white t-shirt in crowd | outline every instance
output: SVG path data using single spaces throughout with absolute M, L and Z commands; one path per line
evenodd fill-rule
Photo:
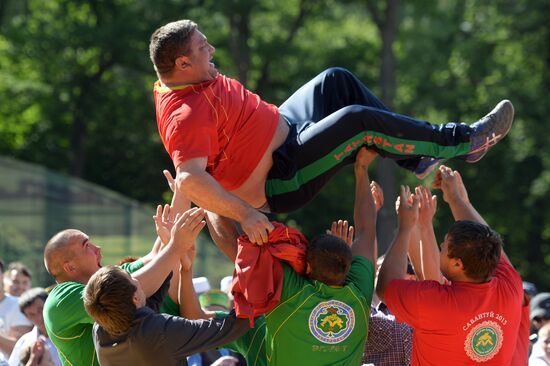
M 9 335 L 9 331 L 12 327 L 19 326 L 32 326 L 32 324 L 24 315 L 19 309 L 18 298 L 10 295 L 6 293 L 4 299 L 0 301 L 0 334 L 5 336 Z M 8 359 L 10 354 L 3 353 L 3 358 Z

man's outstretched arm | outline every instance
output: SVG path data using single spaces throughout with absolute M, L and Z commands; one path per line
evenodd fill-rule
M 207 210 L 235 220 L 239 222 L 243 230 L 248 236 L 251 242 L 258 244 L 267 243 L 269 232 L 273 230 L 273 226 L 266 216 L 246 202 L 238 197 L 225 190 L 211 175 L 206 172 L 207 158 L 193 158 L 184 162 L 177 167 L 176 188 L 177 193 L 181 193 L 197 205 Z
M 443 193 L 443 200 L 448 203 L 454 218 L 456 221 L 463 220 L 467 220 L 477 222 L 487 226 L 489 226 L 485 220 L 473 206 L 469 200 L 468 194 L 461 177 L 460 173 L 446 166 L 442 165 L 438 170 L 433 185 L 434 188 L 440 188 Z
M 193 208 L 180 215 L 174 223 L 170 233 L 170 240 L 149 263 L 137 271 L 132 273 L 132 277 L 136 278 L 140 283 L 146 295 L 149 296 L 156 292 L 171 271 L 176 268 L 181 258 L 194 244 L 199 233 L 206 224 L 203 219 L 205 215 L 204 210 L 197 208 Z
M 355 173 L 356 183 L 354 213 L 355 239 L 352 248 L 353 255 L 362 256 L 368 258 L 372 263 L 376 263 L 376 250 L 375 246 L 376 230 L 376 208 L 372 194 L 368 172 L 369 165 L 377 156 L 376 152 L 361 147 L 357 155 L 355 163 Z
M 415 230 L 418 218 L 418 211 L 419 205 L 418 198 L 411 195 L 409 187 L 402 186 L 399 199 L 398 208 L 398 231 L 396 236 L 389 248 L 380 269 L 376 290 L 379 298 L 384 301 L 385 292 L 390 282 L 395 279 L 403 279 L 406 273 L 407 263 L 408 244 L 413 230 Z
M 430 190 L 425 187 L 421 186 L 415 188 L 415 194 L 419 200 L 419 217 L 417 226 L 419 242 L 416 244 L 420 253 L 420 260 L 418 264 L 413 262 L 414 267 L 421 267 L 422 280 L 434 280 L 443 283 L 444 279 L 440 271 L 440 262 L 439 251 L 433 225 L 433 218 L 435 214 L 437 206 L 437 197 L 431 194 Z M 409 251 L 413 250 L 409 247 Z
M 436 177 L 433 184 L 434 188 L 438 188 L 442 189 L 444 201 L 448 203 L 454 218 L 456 221 L 463 220 L 467 220 L 477 222 L 487 226 L 489 226 L 485 220 L 472 204 L 469 199 L 467 191 L 460 174 L 458 171 L 454 171 L 450 168 L 442 165 L 436 173 Z M 510 263 L 509 259 L 502 248 L 502 254 L 509 263 Z

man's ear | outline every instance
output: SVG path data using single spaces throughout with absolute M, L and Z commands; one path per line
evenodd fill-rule
M 62 267 L 63 267 L 64 272 L 69 273 L 73 272 L 77 269 L 76 268 L 70 261 L 65 261 L 67 262 L 64 262 Z
M 133 296 L 132 299 L 133 302 L 136 307 L 137 308 L 140 304 L 140 300 L 138 296 L 137 295 L 137 291 L 136 291 Z
M 453 269 L 457 270 L 464 271 L 464 266 L 462 260 L 459 258 L 452 258 L 452 263 Z
M 175 65 L 176 69 L 181 70 L 188 69 L 186 68 L 190 67 L 192 63 L 189 57 L 185 56 L 179 56 L 175 61 Z

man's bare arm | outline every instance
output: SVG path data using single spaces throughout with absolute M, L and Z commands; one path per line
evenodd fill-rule
M 385 258 L 381 266 L 376 289 L 378 297 L 383 301 L 386 289 L 390 282 L 395 279 L 403 279 L 406 273 L 408 246 L 411 234 L 417 224 L 419 203 L 417 198 L 411 196 L 409 188 L 402 186 L 399 199 L 398 212 L 398 231 L 396 236 L 386 253 Z
M 433 185 L 434 188 L 438 188 L 442 189 L 444 201 L 448 203 L 451 209 L 453 216 L 456 221 L 461 220 L 467 220 L 477 222 L 487 226 L 489 226 L 485 220 L 473 206 L 469 200 L 468 194 L 461 177 L 460 173 L 446 166 L 442 165 L 438 170 Z
M 423 280 L 434 280 L 443 283 L 444 279 L 440 271 L 440 254 L 433 226 L 433 220 L 437 207 L 437 197 L 431 194 L 430 190 L 425 187 L 417 187 L 415 191 L 420 203 L 419 212 L 418 228 L 420 243 L 421 262 L 420 266 L 422 267 Z
M 207 223 L 209 232 L 212 239 L 220 250 L 228 257 L 231 262 L 235 262 L 237 255 L 237 239 L 240 234 L 234 221 L 225 217 L 219 215 L 213 212 L 207 211 Z
M 239 222 L 242 228 L 252 242 L 259 244 L 268 242 L 268 233 L 273 230 L 273 226 L 266 216 L 243 200 L 227 191 L 209 174 L 205 171 L 207 162 L 207 158 L 196 158 L 185 161 L 177 167 L 176 188 L 177 193 L 181 192 L 193 202 L 204 209 L 235 220 Z
M 149 296 L 156 292 L 162 283 L 173 269 L 177 267 L 181 257 L 187 252 L 189 248 L 195 244 L 195 240 L 199 233 L 206 224 L 203 220 L 205 215 L 204 210 L 197 208 L 193 208 L 180 215 L 173 226 L 169 243 L 161 249 L 159 253 L 146 265 L 138 271 L 132 273 L 132 277 L 136 278 L 141 284 L 146 295 Z
M 364 256 L 372 262 L 376 263 L 376 250 L 375 246 L 376 230 L 376 209 L 371 190 L 370 182 L 368 174 L 368 168 L 370 164 L 378 155 L 374 152 L 362 147 L 359 151 L 356 158 L 355 167 L 356 186 L 354 212 L 355 239 L 352 248 L 353 255 Z
M 192 280 L 193 266 L 195 255 L 195 248 L 191 248 L 187 256 L 186 260 L 182 262 L 179 272 L 178 300 L 180 316 L 193 320 L 196 319 L 206 319 L 212 317 L 213 313 L 208 312 L 208 314 L 202 309 L 199 303 L 197 295 L 194 289 Z
M 467 220 L 477 222 L 487 226 L 489 226 L 485 220 L 474 207 L 469 200 L 468 194 L 460 173 L 442 164 L 437 171 L 433 186 L 442 190 L 444 199 L 450 206 L 453 216 L 456 221 L 463 220 Z M 503 249 L 502 254 L 509 263 L 511 263 Z

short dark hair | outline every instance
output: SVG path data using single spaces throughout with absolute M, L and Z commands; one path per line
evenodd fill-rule
M 502 240 L 499 234 L 487 226 L 474 221 L 461 220 L 454 223 L 448 231 L 448 257 L 461 259 L 463 266 L 465 275 L 474 280 L 482 282 L 488 281 L 494 273 L 500 259 L 502 247 Z
M 0 258 L 0 273 L 3 273 L 4 271 L 4 263 Z
M 8 276 L 10 272 L 14 270 L 21 273 L 22 274 L 30 279 L 32 279 L 32 275 L 30 271 L 23 263 L 19 262 L 13 262 L 9 263 L 8 267 L 5 273 L 4 274 Z
M 342 285 L 351 266 L 352 258 L 351 248 L 341 239 L 335 236 L 328 234 L 324 234 L 315 238 L 309 243 L 307 251 L 307 262 L 310 267 L 309 277 L 320 281 L 328 285 Z
M 91 277 L 86 286 L 84 292 L 84 306 L 89 315 L 102 327 L 110 334 L 114 336 L 119 336 L 128 333 L 137 308 L 132 300 L 137 288 L 129 278 L 127 273 L 121 269 L 115 266 L 107 266 L 100 269 Z
M 169 23 L 155 30 L 151 37 L 149 46 L 150 58 L 155 68 L 156 72 L 160 75 L 169 75 L 172 71 L 174 67 L 174 63 L 177 58 L 181 56 L 188 55 L 189 51 L 189 41 L 193 32 L 197 29 L 197 24 L 190 20 L 181 20 Z
M 48 296 L 47 292 L 43 288 L 38 287 L 32 288 L 22 293 L 18 300 L 20 311 L 24 314 L 24 310 L 33 304 L 37 299 L 41 299 L 45 302 Z

